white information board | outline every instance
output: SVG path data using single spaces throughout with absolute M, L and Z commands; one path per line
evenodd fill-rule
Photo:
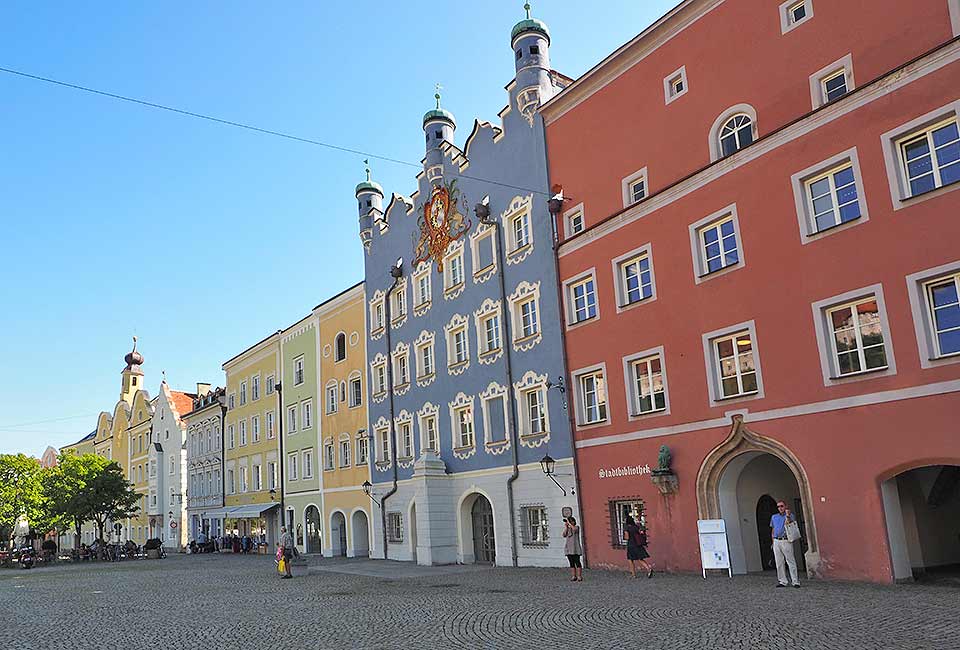
M 732 576 L 729 553 L 724 520 L 720 519 L 713 520 L 698 520 L 697 524 L 703 577 L 706 578 L 706 569 L 724 569 L 728 570 L 728 576 Z

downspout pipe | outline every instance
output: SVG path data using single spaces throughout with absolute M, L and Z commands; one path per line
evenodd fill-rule
M 513 391 L 512 352 L 512 315 L 507 312 L 507 300 L 505 290 L 505 272 L 501 224 L 490 219 L 488 197 L 475 206 L 475 213 L 481 223 L 494 229 L 496 245 L 500 298 L 502 307 L 501 316 L 504 327 L 504 340 L 502 344 L 505 349 L 504 359 L 507 382 L 507 402 L 506 406 L 507 426 L 511 441 L 512 472 L 506 481 L 511 540 L 511 559 L 513 568 L 518 566 L 517 538 L 515 508 L 514 483 L 519 476 L 518 445 L 517 432 L 515 424 L 514 409 L 516 405 Z
M 389 412 L 389 431 L 391 450 L 392 488 L 381 497 L 380 507 L 381 512 L 384 559 L 388 559 L 388 542 L 386 500 L 398 491 L 398 477 L 396 437 L 394 424 L 395 416 L 392 363 L 391 322 L 392 318 L 391 309 L 391 297 L 403 275 L 402 258 L 389 270 L 394 281 L 385 294 L 385 341 L 387 350 L 386 359 L 386 371 Z M 374 444 L 376 442 L 374 434 Z
M 562 292 L 562 283 L 559 273 L 559 243 L 560 245 L 558 218 L 563 205 L 562 190 L 558 190 L 548 202 L 553 230 L 553 255 L 554 273 L 557 280 L 556 284 L 558 304 L 562 313 L 565 308 Z M 581 476 L 579 469 L 575 435 L 576 431 L 576 423 L 574 401 L 576 397 L 576 387 L 571 384 L 567 389 L 569 393 L 567 400 L 567 414 L 570 428 L 572 449 L 571 453 L 575 478 L 577 507 L 583 524 L 584 512 L 582 501 Z M 561 313 L 560 333 L 561 337 L 561 353 L 564 376 L 569 378 L 570 374 L 567 352 L 565 314 Z M 587 526 L 581 526 L 581 540 L 584 565 L 589 569 L 589 562 L 587 534 Z

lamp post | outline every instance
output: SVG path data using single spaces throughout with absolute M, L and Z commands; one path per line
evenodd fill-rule
M 564 496 L 568 496 L 565 488 L 556 480 L 555 465 L 556 461 L 547 454 L 540 460 L 541 468 L 544 474 L 552 480 L 561 490 Z
M 276 488 L 279 488 L 280 520 L 282 526 L 285 522 L 284 501 L 284 488 L 283 490 L 285 458 L 283 448 L 283 429 L 284 413 L 282 397 L 282 382 L 278 381 L 274 387 L 278 397 L 278 416 L 277 420 L 278 424 L 278 482 L 280 483 L 271 490 L 271 501 L 276 494 Z
M 362 485 L 363 490 L 366 495 L 375 503 L 382 508 L 382 504 L 373 496 L 372 491 L 372 485 L 369 481 L 365 481 Z

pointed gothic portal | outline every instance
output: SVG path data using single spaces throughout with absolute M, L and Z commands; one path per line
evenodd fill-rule
M 811 490 L 805 470 L 793 452 L 780 442 L 749 429 L 740 415 L 734 415 L 729 436 L 705 457 L 698 474 L 696 486 L 699 519 L 725 519 L 733 571 L 737 573 L 765 570 L 762 545 L 768 542 L 767 523 L 756 519 L 767 511 L 760 507 L 766 496 L 786 501 L 797 518 L 804 538 L 795 544 L 795 554 L 801 571 L 805 565 L 808 576 L 816 573 L 820 557 Z
M 496 560 L 493 512 L 490 502 L 482 495 L 477 495 L 471 510 L 471 517 L 473 538 L 474 556 L 476 563 L 485 563 L 494 564 Z

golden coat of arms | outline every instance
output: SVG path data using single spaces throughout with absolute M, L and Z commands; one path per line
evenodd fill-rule
M 455 179 L 445 186 L 441 184 L 433 188 L 430 196 L 424 204 L 418 220 L 419 234 L 414 233 L 414 252 L 413 267 L 415 268 L 422 262 L 435 261 L 438 271 L 443 271 L 443 257 L 450 243 L 457 240 L 471 228 L 471 222 L 465 218 L 457 203 L 463 202 Z

